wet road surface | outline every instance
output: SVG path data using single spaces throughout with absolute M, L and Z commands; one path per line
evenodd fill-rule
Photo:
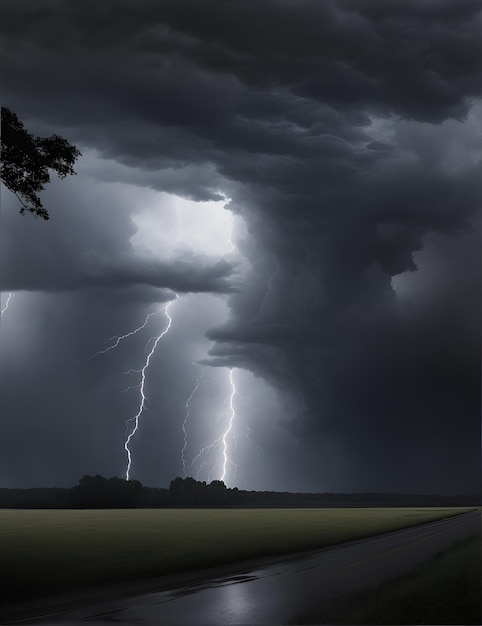
M 117 623 L 121 625 L 191 625 L 280 624 L 295 623 L 296 616 L 319 606 L 322 601 L 338 597 L 350 592 L 374 586 L 404 573 L 443 550 L 481 530 L 481 512 L 476 511 L 454 517 L 360 541 L 353 542 L 314 552 L 302 557 L 267 565 L 238 575 L 224 576 L 170 590 L 100 602 L 67 612 L 40 616 L 34 619 L 3 622 L 13 624 L 51 624 L 57 626 L 70 626 L 82 624 L 96 625 Z

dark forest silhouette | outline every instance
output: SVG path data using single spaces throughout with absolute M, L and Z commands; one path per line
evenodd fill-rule
M 139 481 L 133 480 L 128 481 L 117 477 L 105 478 L 99 475 L 93 476 L 86 475 L 82 477 L 77 485 L 71 488 L 0 489 L 0 508 L 138 508 L 234 506 L 243 507 L 346 507 L 355 506 L 362 507 L 391 506 L 479 506 L 482 502 L 480 495 L 433 495 L 382 493 L 299 493 L 264 491 L 250 491 L 228 488 L 221 480 L 215 480 L 208 484 L 190 477 L 184 478 L 178 477 L 172 480 L 168 489 L 143 486 Z

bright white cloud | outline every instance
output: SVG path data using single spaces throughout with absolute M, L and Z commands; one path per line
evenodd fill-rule
M 182 250 L 214 256 L 221 256 L 234 252 L 231 238 L 234 228 L 232 212 L 224 208 L 229 200 L 204 202 L 198 202 L 179 197 L 171 194 L 149 191 L 148 196 L 144 198 L 144 206 L 131 217 L 138 230 L 130 241 L 138 253 L 149 253 L 159 258 L 165 258 Z

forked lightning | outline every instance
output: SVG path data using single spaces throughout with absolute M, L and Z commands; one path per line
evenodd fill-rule
M 132 463 L 132 454 L 130 448 L 130 443 L 132 438 L 138 430 L 140 417 L 145 407 L 146 398 L 145 391 L 146 372 L 149 367 L 152 357 L 155 352 L 158 345 L 161 340 L 170 330 L 172 322 L 172 318 L 168 310 L 173 303 L 173 300 L 164 307 L 164 311 L 168 321 L 167 326 L 161 334 L 157 336 L 149 353 L 148 354 L 144 365 L 140 371 L 141 375 L 141 379 L 139 388 L 140 392 L 140 401 L 138 410 L 134 417 L 128 419 L 126 423 L 134 422 L 134 425 L 127 437 L 124 446 L 127 456 L 126 480 L 130 480 L 131 467 Z M 178 297 L 176 293 L 176 300 Z
M 115 336 L 111 337 L 108 341 L 113 343 L 103 350 L 98 351 L 85 360 L 90 360 L 98 356 L 106 353 L 117 348 L 122 341 L 138 333 L 146 327 L 150 318 L 155 315 L 159 314 L 163 309 L 162 307 L 153 312 L 148 313 L 143 324 L 135 329 L 121 336 Z

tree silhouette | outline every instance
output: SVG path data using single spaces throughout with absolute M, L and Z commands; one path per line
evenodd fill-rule
M 238 489 L 228 489 L 222 480 L 213 480 L 209 485 L 204 481 L 198 481 L 191 477 L 182 478 L 178 477 L 170 482 L 169 493 L 170 503 L 175 506 L 216 506 L 237 503 L 238 495 Z
M 79 150 L 62 137 L 54 134 L 50 137 L 35 137 L 24 128 L 23 124 L 11 110 L 1 106 L 1 157 L 0 178 L 7 188 L 14 193 L 21 204 L 20 213 L 24 214 L 26 210 L 48 221 L 49 214 L 42 204 L 37 194 L 44 189 L 45 184 L 50 182 L 50 170 L 54 170 L 61 179 L 75 174 L 73 166 L 77 157 L 82 155 Z
M 142 484 L 138 481 L 133 480 L 129 481 L 116 477 L 107 479 L 100 475 L 90 476 L 85 474 L 80 480 L 78 485 L 69 489 L 68 503 L 70 507 L 77 508 L 129 508 L 136 507 L 140 500 L 142 489 Z

